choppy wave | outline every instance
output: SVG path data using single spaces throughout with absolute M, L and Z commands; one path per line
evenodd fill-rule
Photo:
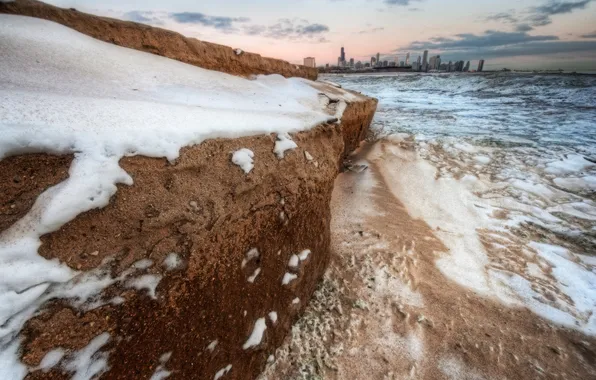
M 439 234 L 451 251 L 451 259 L 436 262 L 444 273 L 463 284 L 496 295 L 504 301 L 523 304 L 542 316 L 566 326 L 576 328 L 590 334 L 596 334 L 596 76 L 508 74 L 482 75 L 410 75 L 333 77 L 333 81 L 379 99 L 379 107 L 373 126 L 399 145 L 409 144 L 410 153 L 393 152 L 402 163 L 391 163 L 395 180 L 433 188 L 428 191 L 408 191 L 407 184 L 395 187 L 408 209 L 422 217 L 434 228 L 449 226 L 453 231 L 442 230 Z M 430 176 L 428 180 L 414 179 L 415 175 Z

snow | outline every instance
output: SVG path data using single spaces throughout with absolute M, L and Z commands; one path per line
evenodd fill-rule
M 167 255 L 163 262 L 163 266 L 165 267 L 167 271 L 170 271 L 175 270 L 181 267 L 182 263 L 182 261 L 179 257 L 177 253 L 172 252 Z
M 141 259 L 133 264 L 133 268 L 140 269 L 146 269 L 150 268 L 153 264 L 153 261 L 150 259 Z
M 214 379 L 214 380 L 218 380 L 219 379 L 225 375 L 231 370 L 232 366 L 232 364 L 228 364 L 227 366 L 221 369 L 215 374 Z
M 232 162 L 237 165 L 247 174 L 252 170 L 254 166 L 253 161 L 254 154 L 250 149 L 243 148 L 234 152 L 232 156 Z
M 297 148 L 297 144 L 291 139 L 289 135 L 285 134 L 277 134 L 277 138 L 273 152 L 277 155 L 278 159 L 283 159 L 286 151 L 291 150 Z
M 301 251 L 299 255 L 298 256 L 300 260 L 301 261 L 302 261 L 306 260 L 311 252 L 309 249 L 308 249 Z
M 207 349 L 211 352 L 213 352 L 215 349 L 218 343 L 218 340 L 215 340 L 211 342 L 207 347 Z
M 297 255 L 293 254 L 290 258 L 288 265 L 291 268 L 297 268 L 299 264 L 299 259 Z
M 277 312 L 273 311 L 271 311 L 268 315 L 273 324 L 275 324 L 277 322 L 278 316 Z
M 253 330 L 250 336 L 243 346 L 243 349 L 246 350 L 252 347 L 257 346 L 261 343 L 264 333 L 266 329 L 266 325 L 265 318 L 259 318 L 255 323 Z
M 314 159 L 312 155 L 307 151 L 305 149 L 304 154 L 305 158 L 309 161 L 312 161 Z
M 110 335 L 106 332 L 97 336 L 85 347 L 77 352 L 70 361 L 68 361 L 64 367 L 68 371 L 74 373 L 71 379 L 74 380 L 88 380 L 95 377 L 98 377 L 108 369 L 108 355 L 98 351 L 110 340 Z
M 244 257 L 241 266 L 241 268 L 244 268 L 250 261 L 259 257 L 260 255 L 259 250 L 255 248 L 251 248 L 245 255 L 245 259 Z
M 40 362 L 39 367 L 43 372 L 47 372 L 61 361 L 65 354 L 64 350 L 60 348 L 52 350 L 48 352 Z
M 580 172 L 588 168 L 595 166 L 596 164 L 590 161 L 586 160 L 583 156 L 575 154 L 569 154 L 565 159 L 548 163 L 545 172 L 551 174 L 558 174 L 556 175 L 564 174 Z
M 75 155 L 66 180 L 45 190 L 37 199 L 29 212 L 0 235 L 0 327 L 0 374 L 9 373 L 12 378 L 21 378 L 22 367 L 16 358 L 9 359 L 6 355 L 18 355 L 13 346 L 23 325 L 50 298 L 72 298 L 74 307 L 79 307 L 125 276 L 114 279 L 107 273 L 95 271 L 91 274 L 76 271 L 56 259 L 48 260 L 37 254 L 41 236 L 57 230 L 81 213 L 106 206 L 117 190 L 117 185 L 133 186 L 133 178 L 118 165 L 121 157 L 138 155 L 167 158 L 171 163 L 177 159 L 181 148 L 198 144 L 209 138 L 230 138 L 274 133 L 281 137 L 280 154 L 295 145 L 288 135 L 335 119 L 319 101 L 319 90 L 312 87 L 313 82 L 299 78 L 286 79 L 279 75 L 259 76 L 251 80 L 203 69 L 165 58 L 99 41 L 56 23 L 41 19 L 10 15 L 0 15 L 0 131 L 0 159 L 13 155 L 36 152 Z M 136 289 L 147 289 L 153 297 L 159 276 L 147 275 L 129 283 Z
M 160 364 L 156 369 L 152 376 L 151 376 L 150 380 L 162 380 L 170 376 L 172 371 L 168 371 L 165 367 L 166 362 L 171 358 L 172 354 L 172 351 L 162 354 L 159 360 Z
M 298 276 L 297 275 L 292 273 L 286 272 L 283 277 L 282 280 L 282 285 L 288 285 L 291 281 L 295 280 Z
M 234 51 L 235 55 L 239 55 L 243 54 L 243 50 L 239 48 L 238 48 L 234 49 Z
M 151 298 L 156 299 L 156 288 L 160 281 L 162 277 L 161 275 L 148 274 L 133 279 L 128 282 L 127 286 L 134 288 L 138 290 L 146 289 L 148 292 L 148 294 Z
M 300 303 L 300 299 L 297 297 L 292 300 L 292 304 L 296 305 Z
M 255 280 L 260 273 L 261 272 L 261 268 L 259 267 L 260 268 L 256 268 L 252 275 L 246 280 L 250 283 L 254 283 Z
M 18 354 L 20 343 L 20 339 L 16 339 L 0 349 L 0 379 L 23 379 L 27 373 L 27 369 L 19 360 Z

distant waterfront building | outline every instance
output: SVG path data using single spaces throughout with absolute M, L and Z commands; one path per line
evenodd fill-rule
M 389 61 L 388 66 L 390 67 L 394 67 L 396 66 L 396 62 L 394 61 Z
M 389 61 L 385 60 L 384 59 L 382 67 L 383 66 L 384 67 L 388 67 L 388 62 Z
M 380 59 L 380 53 L 377 53 L 376 57 L 376 61 L 378 65 L 379 63 L 379 66 L 381 62 Z
M 376 59 L 373 55 L 370 59 L 370 66 L 373 67 L 374 67 L 376 63 Z
M 343 46 L 341 48 L 340 59 L 341 57 L 341 62 L 345 62 L 345 50 Z
M 422 71 L 426 72 L 427 70 L 428 72 L 428 60 L 427 62 L 428 56 L 428 50 L 425 50 L 423 54 L 422 67 Z
M 470 61 L 467 61 L 465 65 L 463 70 L 464 72 L 468 72 L 470 67 Z
M 371 67 L 371 64 L 368 62 L 367 61 L 364 65 L 365 68 L 367 68 Z
M 421 56 L 418 56 L 416 63 L 416 67 L 415 69 L 416 71 L 420 71 L 421 69 Z
M 409 63 L 410 59 L 410 54 L 409 51 L 406 55 L 405 61 L 405 65 L 408 66 L 410 62 Z
M 315 58 L 313 57 L 308 57 L 304 58 L 304 66 L 309 67 L 315 68 L 316 67 Z
M 400 65 L 400 67 L 404 67 L 405 65 L 404 61 L 400 61 L 399 67 Z
M 361 61 L 359 61 L 355 63 L 355 68 L 358 69 L 362 69 L 364 67 Z
M 484 59 L 480 59 L 479 63 L 478 64 L 478 70 L 476 71 L 481 72 L 483 71 L 483 69 L 485 61 Z
M 449 72 L 453 71 L 453 66 L 452 61 L 449 61 L 447 68 L 448 73 Z
M 352 57 L 349 62 L 349 65 L 350 67 L 354 67 L 354 60 Z
M 439 55 L 438 55 L 430 58 L 428 66 L 428 69 L 433 70 L 437 70 L 439 69 L 441 64 L 441 60 Z

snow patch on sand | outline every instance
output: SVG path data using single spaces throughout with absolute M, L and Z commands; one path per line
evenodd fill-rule
M 254 154 L 250 149 L 243 148 L 234 152 L 232 156 L 232 162 L 237 165 L 247 174 L 254 168 L 254 162 L 253 160 Z
M 214 377 L 214 380 L 218 380 L 219 379 L 228 373 L 232 368 L 232 364 L 228 364 L 227 366 L 221 369 L 217 372 L 216 373 Z
M 283 159 L 286 151 L 294 149 L 298 147 L 296 143 L 291 139 L 289 135 L 285 134 L 277 134 L 277 138 L 273 152 L 277 155 L 278 159 Z
M 266 323 L 265 318 L 259 318 L 255 323 L 253 330 L 247 341 L 243 344 L 243 349 L 246 350 L 252 347 L 257 346 L 261 343 L 264 333 L 266 329 Z
M 108 353 L 98 351 L 110 340 L 110 336 L 107 332 L 101 334 L 96 337 L 84 348 L 75 353 L 73 357 L 66 363 L 64 368 L 68 371 L 73 373 L 72 380 L 88 380 L 99 376 L 109 369 L 108 364 Z

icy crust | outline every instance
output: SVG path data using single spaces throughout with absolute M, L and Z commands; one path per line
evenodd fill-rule
M 589 229 L 596 219 L 596 203 L 590 199 L 558 189 L 554 184 L 570 178 L 553 176 L 593 177 L 594 163 L 579 155 L 567 154 L 560 159 L 520 158 L 503 150 L 476 146 L 459 139 L 430 140 L 418 135 L 419 140 L 398 134 L 387 136 L 383 154 L 377 145 L 372 154 L 393 192 L 405 205 L 411 215 L 425 220 L 450 251 L 435 262 L 438 268 L 451 279 L 483 295 L 497 298 L 506 304 L 527 307 L 537 314 L 557 324 L 576 329 L 590 335 L 596 335 L 596 262 L 591 251 Z M 477 156 L 489 156 L 490 168 L 477 164 Z
M 0 15 L 0 159 L 12 155 L 36 152 L 74 155 L 68 179 L 48 189 L 38 197 L 28 214 L 0 235 L 0 378 L 23 378 L 27 371 L 18 360 L 19 332 L 26 321 L 50 298 L 72 298 L 74 307 L 96 307 L 102 303 L 87 304 L 107 287 L 125 278 L 113 278 L 101 271 L 77 272 L 57 260 L 47 260 L 37 254 L 42 235 L 55 231 L 81 213 L 108 205 L 119 184 L 132 185 L 134 180 L 118 165 L 123 156 L 141 155 L 176 160 L 182 147 L 198 144 L 209 138 L 226 138 L 273 133 L 280 135 L 307 129 L 335 119 L 320 101 L 318 93 L 305 79 L 285 79 L 279 75 L 261 76 L 249 80 L 184 64 L 176 61 L 98 41 L 53 22 L 21 16 Z M 127 280 L 130 287 L 146 291 L 154 298 L 159 276 L 147 274 L 141 277 Z M 176 266 L 168 261 L 166 268 Z M 113 303 L 121 303 L 123 299 L 115 299 Z

